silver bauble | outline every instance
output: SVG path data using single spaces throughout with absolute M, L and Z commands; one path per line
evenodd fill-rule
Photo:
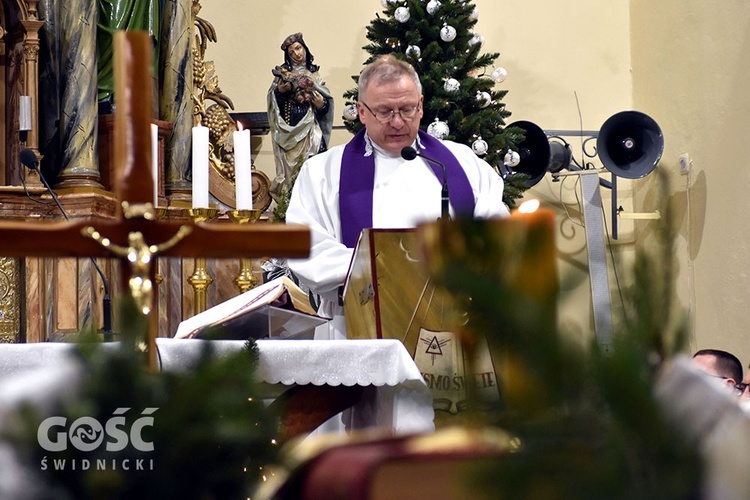
M 448 24 L 444 24 L 440 31 L 440 36 L 443 41 L 448 42 L 452 42 L 456 37 L 456 29 Z
M 419 46 L 415 45 L 409 45 L 406 50 L 405 52 L 406 56 L 414 59 L 418 59 L 421 55 L 421 50 Z
M 460 88 L 460 82 L 454 78 L 448 78 L 444 83 L 444 90 L 448 92 L 455 92 L 459 90 Z
M 485 141 L 479 136 L 477 140 L 472 143 L 472 151 L 479 156 L 485 155 L 488 150 L 488 145 L 486 141 Z
M 469 18 L 470 20 L 474 21 L 478 20 L 479 12 L 478 13 L 478 8 L 475 6 L 473 11 L 472 12 L 469 16 Z
M 406 23 L 410 18 L 410 12 L 408 7 L 402 6 L 396 9 L 394 13 L 395 19 L 402 23 Z
M 484 42 L 484 38 L 483 36 L 475 33 L 469 41 L 469 45 L 475 45 L 477 44 L 482 45 Z
M 433 15 L 441 5 L 437 0 L 430 0 L 426 6 L 426 10 L 428 14 Z
M 356 120 L 358 117 L 358 113 L 357 108 L 355 104 L 347 104 L 344 109 L 343 113 L 343 117 L 345 120 L 352 121 Z
M 483 108 L 487 107 L 491 102 L 492 97 L 490 93 L 485 91 L 477 91 L 476 98 L 478 102 L 480 107 Z
M 441 121 L 436 117 L 434 122 L 430 123 L 427 129 L 427 133 L 433 137 L 441 140 L 448 136 L 450 132 L 449 125 L 445 122 Z
M 493 81 L 497 83 L 501 83 L 505 81 L 507 77 L 507 71 L 506 69 L 502 67 L 497 67 L 499 68 L 494 69 L 490 76 Z
M 517 167 L 520 163 L 520 156 L 518 152 L 512 150 L 508 150 L 508 151 L 504 157 L 504 164 L 509 167 Z

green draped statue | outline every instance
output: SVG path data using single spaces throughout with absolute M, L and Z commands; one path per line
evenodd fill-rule
M 158 75 L 158 51 L 160 8 L 161 0 L 98 0 L 97 58 L 98 62 L 98 100 L 101 101 L 110 99 L 114 90 L 113 45 L 113 34 L 119 30 L 136 30 L 147 31 L 153 37 L 155 50 L 153 64 L 153 75 Z

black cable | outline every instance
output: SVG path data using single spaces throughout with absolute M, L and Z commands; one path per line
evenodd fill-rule
M 602 210 L 605 233 L 607 236 L 607 240 L 610 257 L 612 263 L 613 275 L 615 279 L 616 286 L 621 305 L 623 317 L 626 326 L 630 327 L 630 322 L 621 284 L 619 278 L 618 268 L 612 248 L 612 242 L 610 238 L 608 225 L 607 224 L 606 213 L 602 205 L 601 211 Z
M 28 199 L 33 202 L 42 205 L 49 205 L 53 203 L 54 202 L 48 202 L 33 198 L 25 182 L 25 179 L 21 178 L 21 182 L 24 189 L 24 191 Z

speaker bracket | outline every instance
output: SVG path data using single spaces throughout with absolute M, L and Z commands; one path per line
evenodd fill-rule
M 634 220 L 658 220 L 661 218 L 661 214 L 657 209 L 653 212 L 644 212 L 640 213 L 630 212 L 626 212 L 621 206 L 617 210 L 617 214 L 619 218 L 623 219 Z
M 610 181 L 600 177 L 599 185 L 611 190 L 611 237 L 616 240 L 618 236 L 618 218 L 647 218 L 623 216 L 618 209 L 617 190 L 617 178 L 638 179 L 647 175 L 656 167 L 663 151 L 664 142 L 661 130 L 656 122 L 646 114 L 636 111 L 622 111 L 608 118 L 599 130 L 543 130 L 536 124 L 524 120 L 511 123 L 509 127 L 518 127 L 524 130 L 524 139 L 515 144 L 521 157 L 521 162 L 511 169 L 528 175 L 527 186 L 532 187 L 541 180 L 546 173 L 551 173 L 554 181 L 565 175 L 579 175 L 583 173 L 600 173 L 606 169 L 611 175 Z M 576 159 L 569 144 L 563 137 L 581 137 L 580 164 Z M 597 169 L 592 159 L 597 158 L 605 168 Z

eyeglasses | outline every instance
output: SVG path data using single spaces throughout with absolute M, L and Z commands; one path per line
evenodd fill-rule
M 733 386 L 736 392 L 740 395 L 744 393 L 749 387 L 750 389 L 750 384 L 741 382 L 737 383 Z M 726 380 L 730 379 L 730 377 L 709 374 L 710 377 Z
M 740 383 L 736 383 L 733 387 L 735 391 L 737 391 L 738 394 L 742 394 L 749 386 L 750 388 L 750 384 L 745 384 L 741 382 Z M 710 374 L 706 374 L 710 377 L 725 380 L 729 380 L 730 378 L 731 377 Z
M 360 101 L 364 106 L 376 119 L 379 123 L 388 123 L 398 114 L 404 121 L 414 118 L 421 106 L 419 105 L 411 107 L 407 107 L 396 110 L 379 111 L 375 112 L 363 101 Z

